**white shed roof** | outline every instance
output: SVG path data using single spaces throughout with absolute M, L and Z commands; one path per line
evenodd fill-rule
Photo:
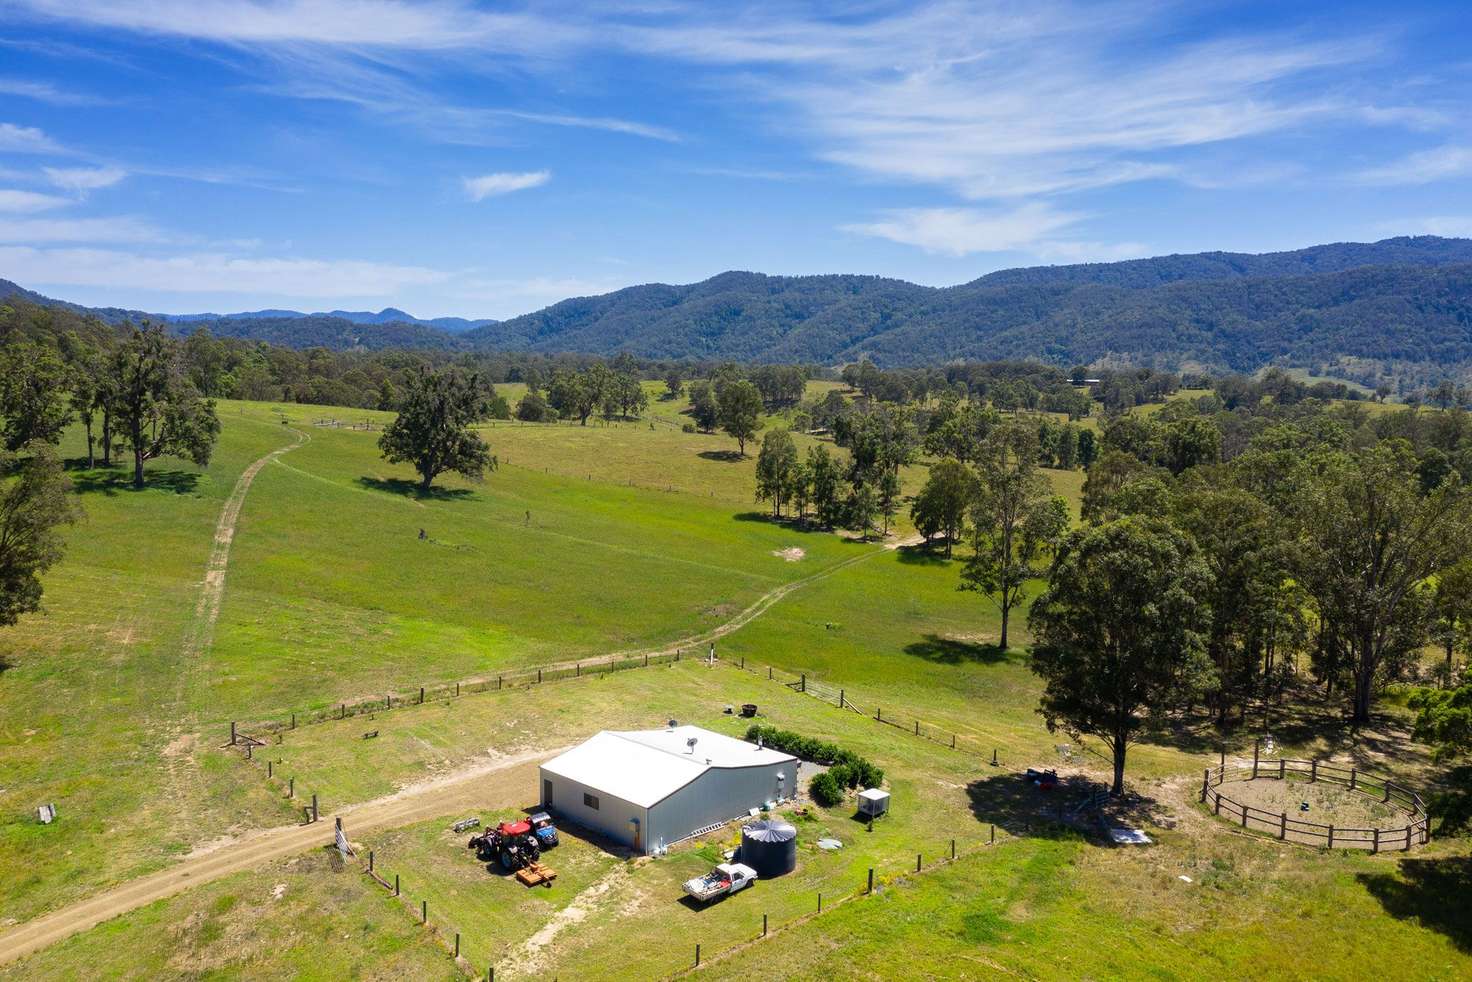
M 859 798 L 876 802 L 885 800 L 890 797 L 890 793 L 886 791 L 871 788 L 860 791 L 858 795 Z
M 796 757 L 689 725 L 667 729 L 623 732 L 604 731 L 541 766 L 546 771 L 642 807 L 650 807 L 711 769 L 753 766 L 795 761 Z M 692 738 L 696 741 L 692 749 L 688 742 Z

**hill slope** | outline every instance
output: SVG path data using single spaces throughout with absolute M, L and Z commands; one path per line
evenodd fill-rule
M 867 356 L 890 368 L 964 358 L 1038 358 L 1065 365 L 1106 361 L 1174 368 L 1251 371 L 1273 362 L 1370 381 L 1385 373 L 1424 379 L 1445 374 L 1472 375 L 1472 240 L 1416 237 L 1369 243 L 1342 243 L 1261 255 L 1216 252 L 1107 263 L 1003 270 L 956 287 L 934 288 L 876 276 L 840 275 L 789 277 L 732 271 L 688 285 L 650 284 L 563 302 L 507 321 L 415 320 L 398 310 L 301 315 L 293 310 L 171 318 L 177 331 L 203 324 L 216 333 L 298 347 L 364 348 L 411 347 L 609 354 L 624 351 L 647 357 L 839 363 Z M 83 310 L 0 281 L 0 298 L 14 292 L 35 301 Z M 92 309 L 110 322 L 148 316 L 137 311 Z

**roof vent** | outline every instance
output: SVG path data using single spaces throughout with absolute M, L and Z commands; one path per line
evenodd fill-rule
M 673 730 L 679 725 L 676 719 L 671 718 L 667 721 L 667 725 L 668 729 Z
M 698 742 L 698 737 L 690 736 L 686 741 L 688 750 L 686 751 L 693 755 L 695 746 Z

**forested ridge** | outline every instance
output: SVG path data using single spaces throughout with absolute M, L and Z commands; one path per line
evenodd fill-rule
M 1442 378 L 1472 376 L 1472 240 L 1416 236 L 1368 244 L 1344 243 L 1273 254 L 1204 253 L 1110 263 L 1004 270 L 956 287 L 933 288 L 875 276 L 837 275 L 790 277 L 731 271 L 690 285 L 651 284 L 561 302 L 529 314 L 453 334 L 428 321 L 366 321 L 358 315 L 209 315 L 171 320 L 177 334 L 206 326 L 214 334 L 294 347 L 369 351 L 390 348 L 634 355 L 651 359 L 838 364 L 869 358 L 882 367 L 904 367 L 958 359 L 1033 358 L 1060 365 L 1142 365 L 1169 370 L 1250 372 L 1273 363 L 1376 385 L 1389 379 L 1403 390 Z M 142 311 L 82 308 L 43 298 L 0 280 L 0 294 L 96 314 L 108 322 L 142 319 Z

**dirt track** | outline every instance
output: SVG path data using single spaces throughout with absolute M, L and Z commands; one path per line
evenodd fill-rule
M 379 829 L 399 827 L 477 807 L 521 805 L 535 791 L 536 764 L 560 751 L 543 750 L 492 760 L 381 798 L 344 808 L 314 824 L 277 827 L 253 832 L 209 847 L 164 870 L 128 882 L 0 934 L 0 964 L 12 961 L 119 915 L 208 882 L 288 856 L 329 845 L 334 841 L 334 819 L 341 816 L 349 838 Z

